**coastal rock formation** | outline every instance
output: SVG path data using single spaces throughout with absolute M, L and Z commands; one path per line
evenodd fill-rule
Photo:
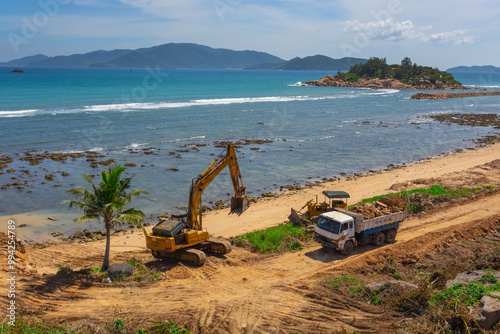
M 445 84 L 438 80 L 434 83 L 431 82 L 429 78 L 426 77 L 419 80 L 417 84 L 413 85 L 406 84 L 399 80 L 392 78 L 381 79 L 379 78 L 363 78 L 351 83 L 347 77 L 342 78 L 337 75 L 329 75 L 314 81 L 308 81 L 302 82 L 302 85 L 307 86 L 336 87 L 370 88 L 375 89 L 466 89 L 466 87 L 460 84 Z
M 486 92 L 471 92 L 449 93 L 417 93 L 410 98 L 412 99 L 435 100 L 449 99 L 456 98 L 476 97 L 483 96 L 489 96 L 500 95 L 500 91 L 490 91 Z

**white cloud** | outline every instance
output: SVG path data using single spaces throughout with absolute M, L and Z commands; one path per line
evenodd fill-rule
M 370 38 L 394 41 L 411 38 L 415 35 L 415 28 L 413 22 L 409 20 L 398 22 L 391 19 L 385 19 L 387 20 L 373 21 L 365 23 L 361 23 L 356 20 L 354 21 L 347 21 L 343 30 L 345 32 L 363 32 Z
M 348 32 L 363 33 L 371 39 L 377 39 L 389 41 L 414 40 L 421 42 L 429 42 L 452 43 L 453 45 L 472 44 L 475 39 L 471 36 L 467 35 L 468 31 L 466 30 L 456 30 L 447 32 L 431 33 L 423 32 L 432 29 L 432 27 L 428 26 L 417 29 L 411 20 L 399 21 L 389 18 L 390 19 L 375 21 L 371 21 L 364 23 L 355 20 L 346 22 L 343 31 Z
M 435 41 L 443 43 L 453 43 L 454 45 L 471 44 L 474 42 L 474 38 L 470 36 L 464 35 L 468 32 L 464 30 L 455 30 L 455 31 L 439 33 L 431 34 L 427 36 L 423 35 L 420 39 L 425 42 L 431 41 Z

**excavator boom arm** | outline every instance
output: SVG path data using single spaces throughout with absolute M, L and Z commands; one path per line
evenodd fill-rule
M 201 201 L 201 197 L 204 191 L 208 186 L 227 165 L 229 169 L 235 194 L 231 200 L 231 211 L 244 211 L 248 206 L 248 200 L 245 194 L 245 188 L 242 183 L 241 172 L 237 160 L 233 145 L 229 145 L 209 166 L 203 173 L 193 180 L 190 191 L 188 212 L 186 217 L 189 227 L 194 229 L 201 230 L 202 226 L 200 210 Z

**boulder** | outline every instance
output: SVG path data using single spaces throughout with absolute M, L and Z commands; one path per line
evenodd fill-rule
M 131 276 L 134 272 L 134 266 L 131 265 L 126 263 L 119 263 L 121 264 L 116 264 L 109 267 L 107 271 L 109 275 L 114 276 L 120 276 L 118 275 L 127 276 Z
M 402 281 L 394 280 L 385 280 L 387 281 L 383 281 L 369 284 L 364 287 L 365 291 L 371 296 L 374 292 L 383 288 L 386 287 L 385 291 L 390 290 L 387 288 L 393 289 L 397 287 L 399 287 L 405 290 L 410 291 L 418 289 L 417 285 Z
M 497 324 L 500 320 L 500 298 L 500 292 L 495 292 L 491 293 L 493 297 L 487 296 L 482 296 L 479 306 L 483 308 L 480 316 L 476 316 L 476 320 L 479 325 L 483 328 L 488 330 L 493 328 L 495 324 Z M 499 297 L 497 298 L 493 298 L 495 297 Z
M 459 283 L 463 283 L 468 284 L 476 280 L 480 280 L 485 273 L 486 275 L 486 272 L 482 270 L 476 270 L 474 271 L 469 271 L 458 274 L 454 280 L 450 280 L 446 282 L 446 287 L 447 289 L 453 286 L 454 284 Z M 496 279 L 500 281 L 500 272 L 496 271 L 492 273 L 494 274 L 493 275 Z M 491 283 L 486 283 L 483 285 L 487 286 L 492 284 Z

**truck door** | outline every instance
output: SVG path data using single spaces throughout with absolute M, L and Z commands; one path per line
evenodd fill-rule
M 354 236 L 353 221 L 349 222 L 342 223 L 340 233 L 342 236 L 346 236 L 346 239 L 350 239 L 349 238 Z

